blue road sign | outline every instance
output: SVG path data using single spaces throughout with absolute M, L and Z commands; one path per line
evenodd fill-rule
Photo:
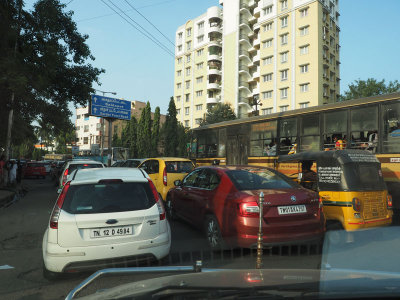
M 131 102 L 129 101 L 113 98 L 106 97 L 97 95 L 92 95 L 91 98 L 90 114 L 94 116 L 127 120 L 131 120 Z

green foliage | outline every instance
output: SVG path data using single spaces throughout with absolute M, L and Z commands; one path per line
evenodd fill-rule
M 122 140 L 119 138 L 117 133 L 115 132 L 112 139 L 112 147 L 122 147 Z
M 137 137 L 138 143 L 137 142 L 138 157 L 141 158 L 149 157 L 151 154 L 151 107 L 149 102 L 147 102 L 147 104 L 144 110 L 142 110 L 141 117 L 139 121 L 137 133 Z
M 150 156 L 153 157 L 159 156 L 158 155 L 158 146 L 160 135 L 160 108 L 157 106 L 155 110 L 154 115 L 152 126 L 151 135 L 151 152 Z
M 121 138 L 122 143 L 122 147 L 125 147 L 129 149 L 130 156 L 134 158 L 138 157 L 137 144 L 137 138 L 138 124 L 137 120 L 133 115 L 130 121 L 129 121 L 122 131 Z
M 207 110 L 206 118 L 201 122 L 201 126 L 209 124 L 217 123 L 225 121 L 232 120 L 236 119 L 236 116 L 233 110 L 229 104 L 223 103 L 219 103 L 211 107 L 208 107 Z
M 373 78 L 369 78 L 366 80 L 356 80 L 348 86 L 348 90 L 340 97 L 340 101 L 344 101 L 348 100 L 361 98 L 379 95 L 396 92 L 400 92 L 400 83 L 396 80 L 392 82 L 391 80 L 387 85 L 384 80 L 378 81 Z
M 71 124 L 70 128 L 60 131 L 56 136 L 56 147 L 55 152 L 59 154 L 70 154 L 72 150 L 68 148 L 67 145 L 71 145 L 76 139 L 76 133 L 72 125 Z
M 178 126 L 177 137 L 178 135 L 178 141 L 177 156 L 180 157 L 188 157 L 187 144 L 190 143 L 190 130 L 185 128 L 183 125 L 184 124 L 179 123 Z
M 177 133 L 178 131 L 178 123 L 176 115 L 177 115 L 176 108 L 173 97 L 171 97 L 170 100 L 168 110 L 166 117 L 166 121 L 164 125 L 163 133 L 164 155 L 167 156 L 177 156 L 177 150 L 179 141 Z
M 62 4 L 57 0 L 38 0 L 31 11 L 23 9 L 19 15 L 19 0 L 0 1 L 0 108 L 0 146 L 5 144 L 9 108 L 14 108 L 14 125 L 21 127 L 16 131 L 12 131 L 12 145 L 19 145 L 20 135 L 33 135 L 29 127 L 33 120 L 42 120 L 49 128 L 53 128 L 55 136 L 60 131 L 69 127 L 71 112 L 68 107 L 69 102 L 78 105 L 85 105 L 90 93 L 93 92 L 92 83 L 98 81 L 98 77 L 104 70 L 96 68 L 86 61 L 95 60 L 86 43 L 88 36 L 80 34 L 75 23 L 72 19 L 72 12 L 66 11 L 66 5 Z M 14 92 L 15 99 L 11 104 L 11 96 Z

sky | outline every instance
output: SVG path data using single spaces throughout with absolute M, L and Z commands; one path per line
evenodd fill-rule
M 204 13 L 210 7 L 219 5 L 219 0 L 60 0 L 67 5 L 67 9 L 74 12 L 73 18 L 82 34 L 89 34 L 87 42 L 96 60 L 92 62 L 93 66 L 107 70 L 100 77 L 101 86 L 94 85 L 95 89 L 118 93 L 115 97 L 129 100 L 150 101 L 153 110 L 158 105 L 164 115 L 167 111 L 169 99 L 173 96 L 174 80 L 174 58 L 169 54 L 137 31 L 104 3 L 105 2 L 112 6 L 111 2 L 118 6 L 134 20 L 155 36 L 166 47 L 173 53 L 174 47 L 169 41 L 174 41 L 176 29 L 187 21 Z M 339 19 L 341 52 L 340 56 L 341 66 L 341 94 L 345 91 L 350 83 L 358 79 L 376 78 L 388 81 L 400 79 L 400 27 L 397 22 L 399 18 L 400 0 L 339 0 L 339 11 L 341 15 Z M 165 38 L 128 5 L 128 2 L 157 27 L 169 40 Z M 25 0 L 26 8 L 31 8 L 35 0 Z

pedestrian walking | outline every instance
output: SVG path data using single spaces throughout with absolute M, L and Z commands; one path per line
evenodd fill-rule
M 9 172 L 9 181 L 11 185 L 15 184 L 16 183 L 17 167 L 17 163 L 12 161 L 10 162 L 11 164 Z

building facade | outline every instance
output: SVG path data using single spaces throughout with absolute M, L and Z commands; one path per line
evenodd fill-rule
M 223 8 L 222 19 L 222 48 L 220 98 L 224 103 L 230 103 L 239 117 L 243 118 L 258 114 L 266 114 L 332 103 L 336 101 L 340 93 L 340 74 L 339 15 L 338 0 L 219 0 Z M 184 28 L 180 27 L 177 32 L 177 39 L 181 31 L 194 26 L 188 22 Z M 178 96 L 180 91 L 175 85 L 175 102 L 179 105 Z M 175 83 L 177 84 L 177 73 L 175 73 Z M 176 61 L 180 58 L 177 51 Z M 189 113 L 194 109 L 190 106 Z M 196 34 L 193 39 L 197 38 Z

